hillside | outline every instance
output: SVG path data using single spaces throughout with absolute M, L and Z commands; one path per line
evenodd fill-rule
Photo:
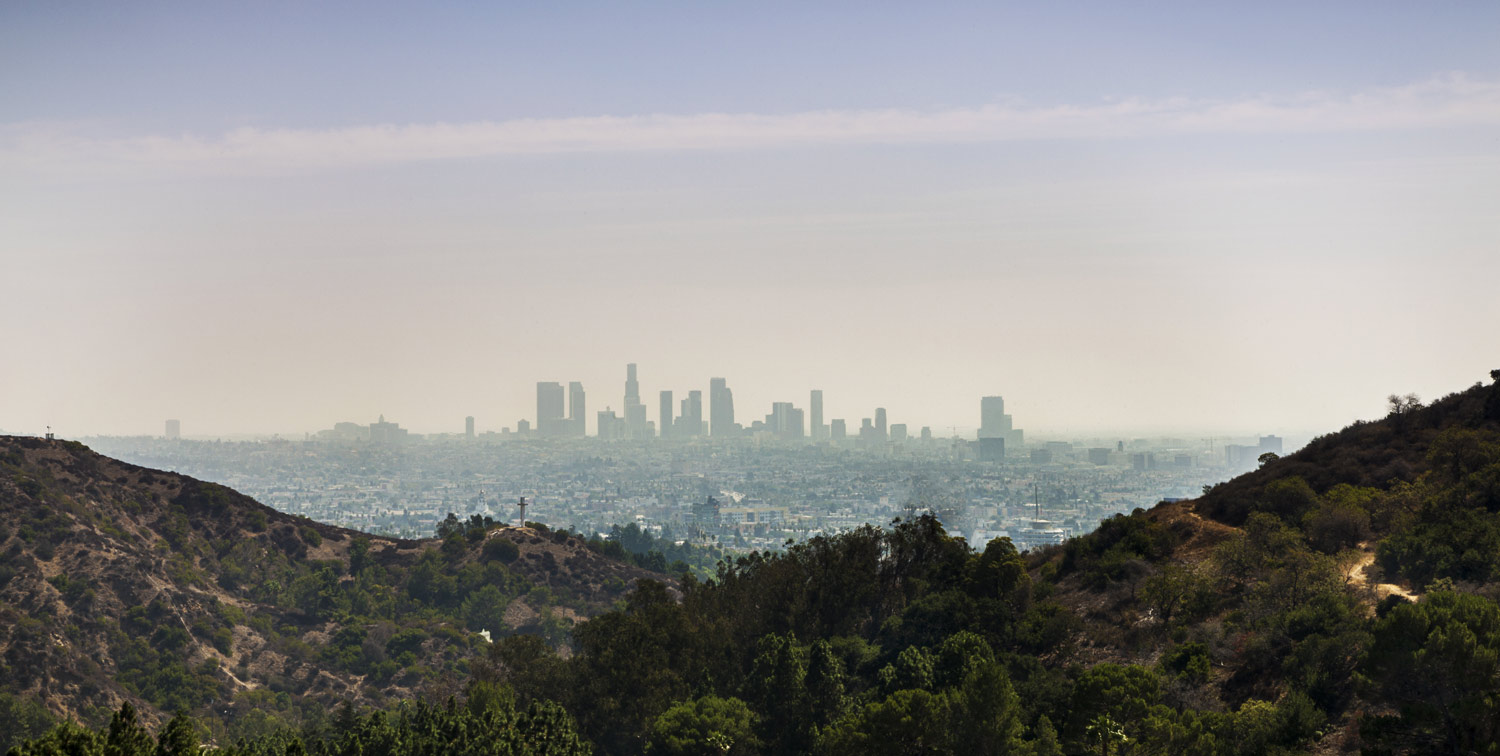
M 1488 752 L 1500 735 L 1500 543 L 1500 387 L 1490 383 L 1320 438 L 1304 449 L 1186 502 L 1174 502 L 1106 521 L 1095 533 L 1051 549 L 1019 556 L 1006 539 L 972 546 L 950 536 L 931 518 L 810 541 L 783 554 L 751 556 L 724 567 L 715 581 L 687 585 L 680 604 L 637 593 L 626 611 L 603 615 L 576 630 L 574 658 L 562 661 L 510 652 L 512 642 L 496 644 L 506 679 L 524 696 L 562 701 L 602 751 L 621 754 L 699 742 L 707 722 L 739 733 L 735 753 L 1014 753 L 1227 754 Z
M 560 644 L 574 623 L 614 606 L 640 579 L 665 577 L 598 554 L 577 537 L 536 527 L 516 528 L 481 522 L 458 523 L 445 540 L 406 541 L 371 536 L 285 515 L 224 487 L 103 457 L 74 442 L 0 436 L 0 693 L 45 704 L 52 714 L 98 724 L 128 701 L 152 724 L 176 710 L 199 712 L 228 735 L 317 720 L 338 701 L 370 706 L 453 688 L 467 675 L 467 660 L 486 644 L 476 631 L 537 633 Z
M 305 717 L 294 730 L 270 722 L 226 754 L 283 754 L 294 737 L 311 753 L 350 756 L 413 741 L 429 744 L 392 752 L 441 752 L 442 736 L 498 727 L 499 736 L 568 753 L 763 754 L 1211 754 L 1215 755 L 1496 753 L 1500 737 L 1500 448 L 1500 384 L 1479 385 L 1423 407 L 1404 401 L 1383 421 L 1356 424 L 1191 500 L 1109 519 L 1095 533 L 1043 551 L 1019 554 L 1007 538 L 970 546 L 929 516 L 810 540 L 774 554 L 750 554 L 722 564 L 710 581 L 686 576 L 679 587 L 641 580 L 617 607 L 574 625 L 566 647 L 550 647 L 531 634 L 498 638 L 429 693 L 457 692 L 462 705 L 343 716 L 332 724 Z M 361 587 L 379 567 L 418 595 L 442 595 L 444 578 L 461 584 L 501 539 L 478 528 L 474 545 L 454 529 L 437 550 L 393 542 L 367 553 L 383 563 L 358 569 L 352 545 L 344 564 L 355 572 L 295 601 L 241 606 L 278 617 L 360 613 L 386 599 Z M 366 646 L 341 640 L 351 625 L 307 620 L 299 640 L 347 675 Z M 462 654 L 449 638 L 473 637 L 428 626 L 424 655 Z M 269 516 L 264 533 L 241 527 L 240 539 L 266 535 L 269 554 L 280 523 Z M 84 736 L 61 731 L 22 755 L 58 753 L 47 744 Z M 215 509 L 190 496 L 181 506 L 208 518 Z M 421 614 L 449 604 L 411 602 L 402 615 Z M 522 753 L 521 746 L 495 746 L 474 753 Z M 150 551 L 171 565 L 171 545 Z

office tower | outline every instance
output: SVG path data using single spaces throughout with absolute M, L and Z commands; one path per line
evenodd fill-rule
M 660 416 L 659 420 L 660 436 L 664 438 L 671 437 L 673 433 L 673 392 L 669 390 L 661 390 L 659 396 L 659 410 Z
M 639 390 L 637 378 L 637 366 L 634 362 L 627 364 L 627 376 L 625 386 L 625 401 L 627 405 L 640 403 Z
M 581 382 L 574 381 L 569 383 L 569 414 L 567 430 L 565 435 L 576 437 L 582 437 L 586 435 L 586 401 L 585 392 Z
M 1101 447 L 1097 447 L 1088 449 L 1088 458 L 1090 463 L 1100 467 L 1109 464 L 1110 449 Z
M 597 412 L 597 437 L 602 440 L 617 440 L 625 437 L 625 424 L 623 419 L 619 417 L 610 409 Z
M 1004 438 L 1010 450 L 1019 452 L 1023 444 L 1023 431 L 1013 427 L 1012 417 L 1005 413 L 1004 400 L 1001 396 L 989 396 L 981 398 L 981 425 L 978 436 L 981 440 L 987 438 Z
M 932 441 L 932 429 L 928 426 L 923 426 L 920 431 L 920 438 L 923 443 Z
M 402 443 L 407 439 L 408 431 L 402 428 L 398 424 L 385 421 L 382 414 L 376 423 L 372 423 L 369 427 L 369 435 L 371 443 L 385 445 L 394 445 Z
M 1258 453 L 1274 453 L 1280 456 L 1283 450 L 1283 442 L 1280 437 L 1273 435 L 1259 437 Z
M 698 390 L 689 391 L 689 396 L 680 402 L 681 412 L 677 423 L 682 429 L 676 434 L 683 437 L 699 436 L 703 434 L 702 405 L 702 392 Z
M 467 438 L 472 439 L 475 435 L 475 419 L 472 415 L 465 418 L 465 434 Z
M 813 441 L 821 440 L 826 437 L 826 429 L 823 423 L 823 390 L 812 390 L 810 395 L 809 418 L 809 434 Z
M 979 434 L 980 438 L 989 437 L 1001 437 L 1011 429 L 1011 417 L 1005 413 L 1003 396 L 989 396 L 981 398 L 981 424 Z
M 165 421 L 165 437 L 168 439 L 180 439 L 180 421 L 175 419 L 170 419 Z
M 893 442 L 904 442 L 907 438 L 907 424 L 894 424 L 890 426 L 890 437 Z
M 887 416 L 885 408 L 877 408 L 875 415 L 875 432 L 878 437 L 882 439 L 887 438 Z
M 635 363 L 629 363 L 627 367 L 627 377 L 625 387 L 624 421 L 626 438 L 641 439 L 649 436 L 647 429 L 646 407 L 640 400 L 637 376 L 637 367 Z
M 861 442 L 873 442 L 877 437 L 877 430 L 870 418 L 862 418 L 858 437 Z
M 779 437 L 786 439 L 799 439 L 804 437 L 804 420 L 805 416 L 803 410 L 795 408 L 790 402 L 773 402 L 772 413 L 766 417 L 766 428 Z
M 832 419 L 830 426 L 830 438 L 835 441 L 840 441 L 845 439 L 846 435 L 846 422 L 842 419 Z
M 537 382 L 537 417 L 536 428 L 537 434 L 543 437 L 557 437 L 565 434 L 566 424 L 564 418 L 564 388 L 559 382 Z
M 710 384 L 710 435 L 717 437 L 733 436 L 736 430 L 732 390 L 728 389 L 725 378 L 712 378 Z

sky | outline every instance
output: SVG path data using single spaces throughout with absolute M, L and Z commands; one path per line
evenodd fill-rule
M 191 437 L 306 432 L 383 415 L 417 432 L 458 432 L 471 414 L 482 432 L 534 417 L 536 381 L 583 381 L 594 411 L 623 408 L 624 364 L 635 361 L 652 419 L 658 390 L 705 390 L 714 375 L 728 379 L 741 423 L 822 388 L 827 417 L 858 421 L 885 406 L 892 422 L 965 433 L 977 425 L 980 396 L 1003 395 L 1016 424 L 1035 437 L 1171 434 L 1317 434 L 1380 415 L 1390 392 L 1436 398 L 1486 379 L 1500 352 L 1500 6 L 1492 2 L 1142 3 L 59 3 L 21 0 L 0 5 L 0 429 L 67 436 L 159 434 L 170 417 Z

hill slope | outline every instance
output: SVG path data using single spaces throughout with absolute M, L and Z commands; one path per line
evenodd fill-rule
M 679 590 L 642 580 L 620 606 L 576 625 L 564 654 L 525 634 L 500 638 L 466 668 L 469 712 L 535 710 L 547 721 L 576 721 L 578 733 L 604 753 L 1031 754 L 1115 754 L 1492 753 L 1500 739 L 1500 464 L 1500 385 L 1480 385 L 1422 408 L 1406 406 L 1377 423 L 1359 423 L 1193 500 L 1112 518 L 1088 536 L 1023 556 L 1004 538 L 976 547 L 948 535 L 932 516 L 813 539 L 776 554 L 751 554 L 722 565 L 712 581 L 685 578 Z M 455 528 L 435 550 L 394 543 L 340 563 L 311 561 L 280 594 L 264 589 L 278 579 L 255 572 L 247 583 L 279 601 L 240 597 L 288 617 L 319 617 L 298 640 L 339 673 L 379 678 L 378 667 L 414 637 L 429 657 L 452 649 L 441 618 L 462 616 L 472 626 L 495 601 L 471 601 L 478 591 L 506 591 L 508 573 L 490 570 L 509 550 L 480 526 L 472 544 Z M 394 743 L 379 716 L 300 731 L 311 753 L 353 754 Z M 418 636 L 377 636 L 381 620 L 340 621 L 346 615 L 379 618 L 392 601 L 406 601 L 404 614 L 433 617 Z M 282 753 L 284 731 L 236 753 Z M 211 516 L 214 508 L 178 491 L 169 504 Z M 88 594 L 63 583 L 64 602 Z M 236 695 L 235 706 L 250 705 L 257 690 Z M 451 665 L 426 676 L 438 683 Z
M 98 724 L 127 700 L 151 723 L 178 709 L 209 713 L 226 722 L 287 723 L 317 719 L 337 701 L 371 704 L 455 686 L 474 650 L 484 645 L 478 629 L 500 636 L 516 631 L 539 632 L 560 643 L 575 622 L 609 608 L 640 579 L 664 577 L 600 555 L 567 533 L 464 522 L 443 540 L 409 541 L 371 536 L 285 515 L 223 487 L 98 456 L 78 443 L 0 436 L 0 691 L 43 701 L 52 713 Z

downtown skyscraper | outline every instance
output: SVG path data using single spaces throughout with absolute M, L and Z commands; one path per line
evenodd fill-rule
M 827 434 L 827 430 L 823 424 L 823 391 L 815 389 L 810 392 L 809 417 L 810 422 L 809 434 L 814 441 L 823 440 Z
M 584 388 L 581 382 L 574 381 L 569 383 L 569 425 L 566 435 L 579 438 L 586 436 L 586 401 Z
M 625 434 L 627 438 L 642 439 L 649 437 L 646 406 L 640 401 L 639 386 L 637 378 L 637 365 L 630 362 L 627 366 L 627 376 L 625 384 L 624 411 Z
M 557 437 L 565 435 L 564 426 L 565 396 L 563 386 L 557 382 L 537 382 L 537 412 L 536 433 L 543 437 Z
M 716 437 L 725 437 L 735 435 L 736 429 L 734 418 L 734 406 L 732 392 L 728 387 L 725 378 L 711 378 L 710 385 L 710 435 Z

